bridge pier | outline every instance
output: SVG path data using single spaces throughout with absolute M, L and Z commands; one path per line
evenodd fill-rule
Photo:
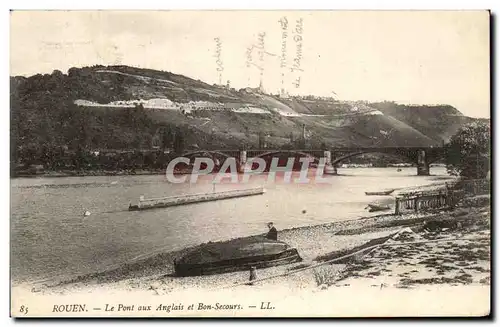
M 239 158 L 239 162 L 238 171 L 239 173 L 243 173 L 244 171 L 245 165 L 247 161 L 247 151 L 245 150 L 240 150 Z
M 430 165 L 429 165 L 425 150 L 418 150 L 417 153 L 417 175 L 422 176 L 426 176 L 430 175 Z
M 332 165 L 332 158 L 331 151 L 326 150 L 325 152 L 324 150 L 323 156 L 325 159 L 325 164 L 323 173 L 326 175 L 337 175 L 337 169 L 335 165 Z

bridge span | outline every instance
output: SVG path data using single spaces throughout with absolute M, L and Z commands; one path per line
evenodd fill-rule
M 417 175 L 429 175 L 429 170 L 430 164 L 441 158 L 445 155 L 445 147 L 345 147 L 339 147 L 320 150 L 312 149 L 294 149 L 290 150 L 274 149 L 242 149 L 234 150 L 230 149 L 210 150 L 200 150 L 185 152 L 183 156 L 190 156 L 203 155 L 223 160 L 226 158 L 235 158 L 240 170 L 247 162 L 253 158 L 277 157 L 284 155 L 310 157 L 316 162 L 320 162 L 321 159 L 325 164 L 324 169 L 326 174 L 337 174 L 337 168 L 338 164 L 347 159 L 355 156 L 367 153 L 383 153 L 402 157 L 415 164 L 417 168 Z

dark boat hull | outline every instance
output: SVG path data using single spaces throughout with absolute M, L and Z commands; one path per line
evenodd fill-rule
M 389 195 L 395 191 L 396 190 L 387 190 L 389 191 L 375 192 L 365 192 L 366 195 Z
M 298 262 L 302 261 L 302 259 L 299 255 L 297 249 L 289 249 L 278 255 L 268 256 L 253 257 L 224 261 L 202 264 L 175 264 L 175 275 L 181 277 L 218 274 L 231 272 L 249 270 L 251 266 L 258 269 Z
M 390 210 L 390 207 L 388 206 L 384 206 L 370 205 L 369 203 L 368 208 L 369 206 L 369 212 L 373 212 L 380 211 Z
M 249 255 L 221 260 L 208 260 L 204 262 L 198 262 L 194 260 L 186 262 L 185 258 L 181 258 L 178 262 L 174 262 L 175 275 L 181 277 L 217 274 L 238 271 L 250 270 L 250 267 L 263 268 L 287 264 L 303 261 L 297 250 L 298 249 L 288 247 L 279 252 L 267 253 L 255 253 L 255 255 Z M 222 247 L 220 251 L 224 251 Z
M 129 205 L 129 209 L 127 210 L 132 211 L 139 211 L 141 210 L 138 205 Z
M 382 211 L 390 210 L 390 208 L 371 208 L 370 207 L 369 212 L 373 212 Z

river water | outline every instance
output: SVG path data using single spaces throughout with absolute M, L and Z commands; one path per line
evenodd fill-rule
M 201 176 L 196 184 L 170 184 L 164 176 L 129 176 L 42 178 L 20 178 L 11 180 L 11 272 L 13 282 L 33 281 L 56 276 L 67 277 L 108 269 L 134 259 L 159 252 L 175 250 L 205 242 L 221 240 L 267 232 L 266 222 L 273 221 L 278 229 L 312 225 L 341 220 L 352 219 L 380 213 L 369 213 L 364 209 L 368 203 L 382 203 L 393 204 L 393 196 L 366 196 L 363 192 L 424 185 L 447 180 L 444 167 L 432 167 L 432 176 L 416 176 L 416 168 L 404 168 L 399 172 L 394 168 L 349 168 L 339 169 L 339 176 L 328 176 L 328 183 L 289 184 L 283 182 L 279 175 L 274 182 L 268 180 L 268 175 L 252 176 L 248 184 L 231 184 L 229 178 L 214 187 L 216 191 L 264 186 L 267 191 L 262 195 L 138 212 L 128 212 L 128 204 L 137 202 L 140 196 L 153 197 L 214 191 L 212 176 Z M 91 216 L 83 217 L 85 210 L 92 212 Z

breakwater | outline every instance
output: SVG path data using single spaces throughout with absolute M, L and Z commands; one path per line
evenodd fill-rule
M 173 196 L 158 198 L 145 199 L 141 197 L 137 205 L 129 205 L 129 210 L 134 211 L 151 209 L 168 207 L 182 205 L 204 202 L 221 200 L 256 195 L 260 195 L 264 193 L 264 188 L 260 187 L 258 188 L 254 188 L 239 190 L 235 190 L 219 192 L 192 194 L 177 196 Z

